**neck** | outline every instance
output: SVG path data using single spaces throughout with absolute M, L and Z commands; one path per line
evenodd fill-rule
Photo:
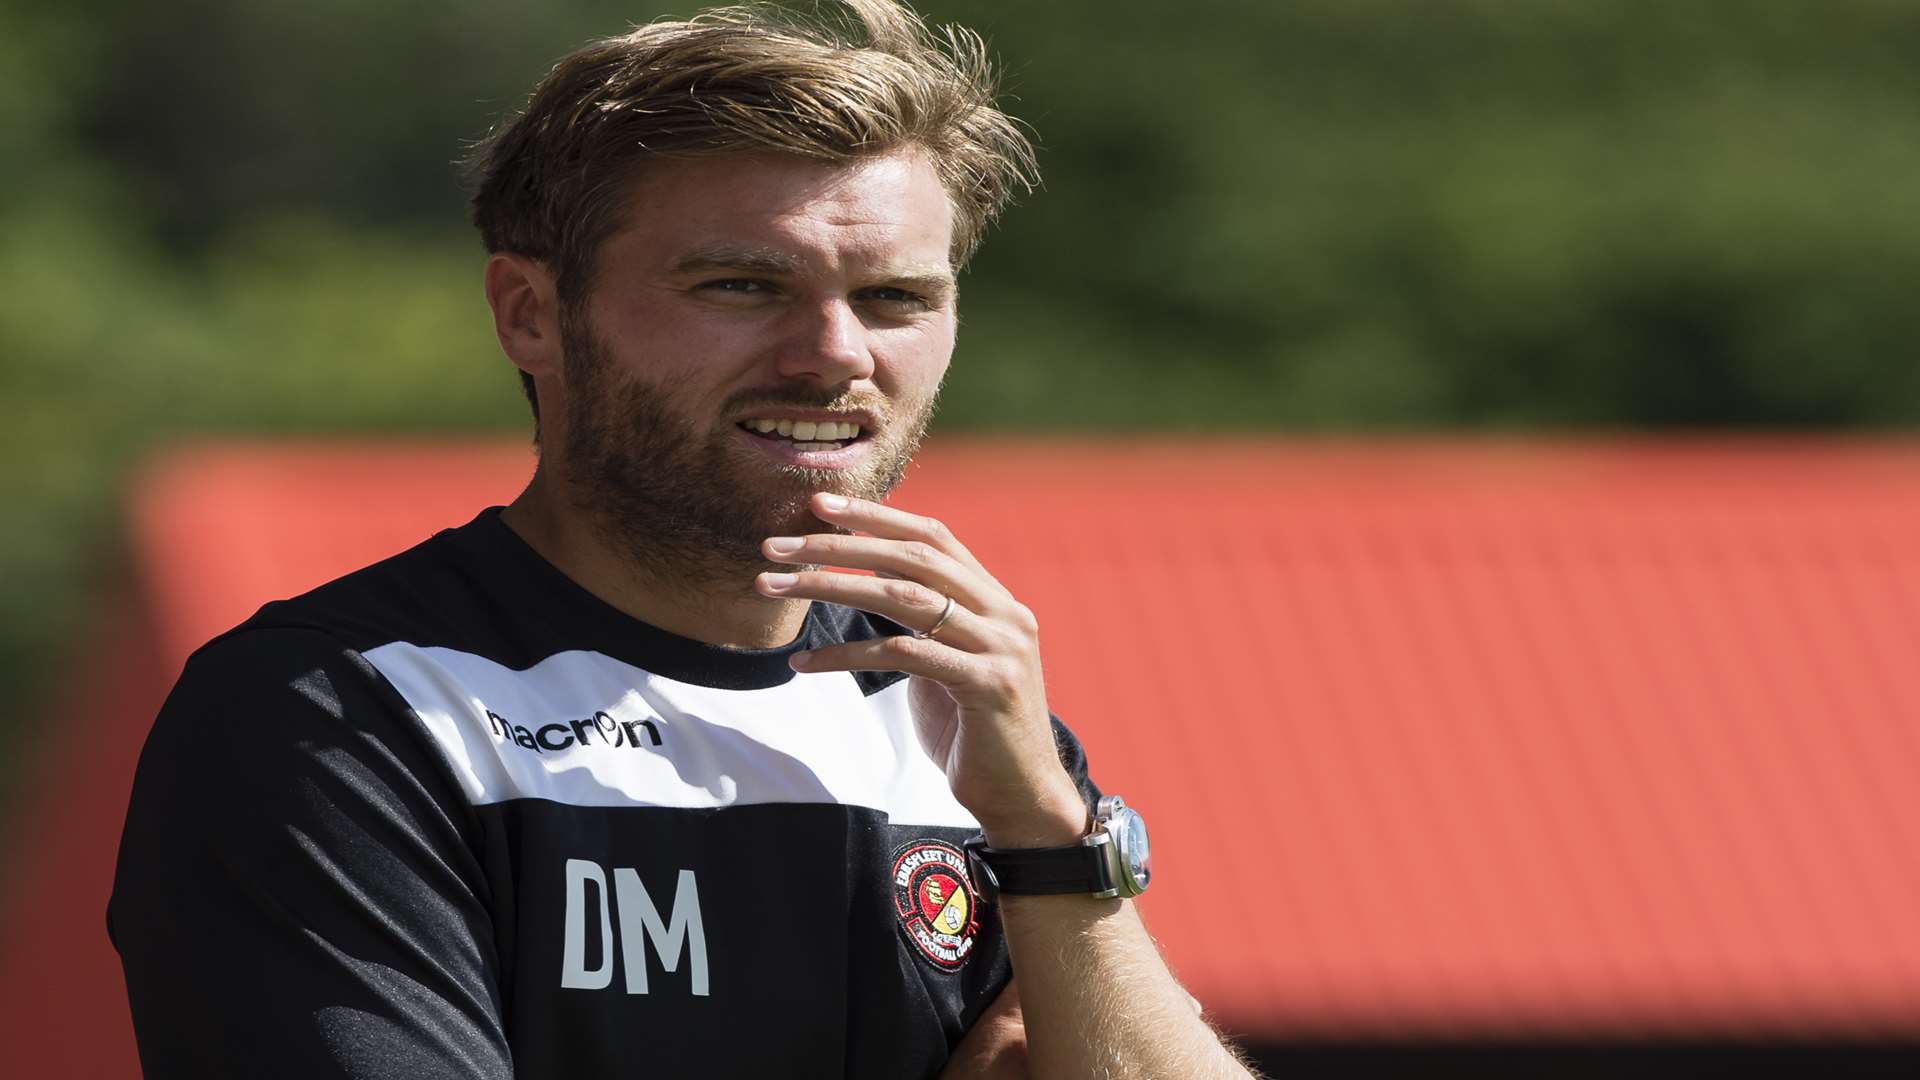
M 693 566 L 635 557 L 632 547 L 613 544 L 567 500 L 543 462 L 528 487 L 502 513 L 502 521 L 536 552 L 581 587 L 624 614 L 674 634 L 715 645 L 737 648 L 772 648 L 791 643 L 802 631 L 809 602 L 804 600 L 776 600 L 757 593 L 751 585 L 759 566 L 711 563 Z

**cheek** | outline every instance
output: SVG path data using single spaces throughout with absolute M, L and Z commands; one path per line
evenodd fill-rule
M 948 368 L 954 348 L 953 323 L 947 322 L 942 327 L 906 332 L 898 340 L 887 342 L 876 359 L 876 378 L 886 390 L 904 397 L 928 397 L 941 382 Z
M 679 317 L 667 311 L 636 309 L 619 312 L 618 320 L 605 335 L 619 364 L 630 376 L 684 394 L 696 394 L 708 384 L 724 380 L 730 372 L 730 359 L 742 356 L 750 344 L 736 328 Z
M 726 338 L 731 328 L 728 321 L 692 304 L 679 294 L 666 290 L 641 288 L 620 297 L 604 297 L 595 309 L 596 328 L 625 355 L 654 358 L 664 365 L 673 362 L 692 363 L 685 358 L 710 349 Z

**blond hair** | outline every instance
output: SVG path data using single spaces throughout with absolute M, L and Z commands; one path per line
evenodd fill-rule
M 516 252 L 548 263 L 563 303 L 579 303 L 591 288 L 596 250 L 617 227 L 621 197 L 650 160 L 770 150 L 841 163 L 915 146 L 930 155 L 956 210 L 951 259 L 957 269 L 971 257 L 987 227 L 1016 193 L 1037 184 L 1033 148 L 1017 123 L 995 106 L 997 76 L 980 35 L 961 27 L 933 30 L 911 10 L 891 0 L 841 0 L 835 11 L 807 18 L 765 5 L 710 9 L 687 21 L 658 21 L 588 45 L 562 58 L 536 88 L 526 107 L 476 145 L 467 159 L 473 219 L 489 252 Z

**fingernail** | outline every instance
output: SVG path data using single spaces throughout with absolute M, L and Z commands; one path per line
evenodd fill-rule
M 784 591 L 792 587 L 797 581 L 797 576 L 793 574 L 779 573 L 766 573 L 761 576 L 766 589 L 777 592 Z
M 800 537 L 770 537 L 766 542 L 767 549 L 776 554 L 790 554 L 800 549 L 804 542 Z
M 812 654 L 810 651 L 803 651 L 793 654 L 790 658 L 790 666 L 797 669 L 804 666 L 811 661 Z
M 820 502 L 823 508 L 834 511 L 844 510 L 848 504 L 848 500 L 844 497 L 836 495 L 826 494 L 820 497 Z

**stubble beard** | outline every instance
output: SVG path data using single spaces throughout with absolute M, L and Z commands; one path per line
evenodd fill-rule
M 622 379 L 613 369 L 608 352 L 590 326 L 568 323 L 565 345 L 567 396 L 564 450 L 570 500 L 606 546 L 657 587 L 691 594 L 732 587 L 749 590 L 753 573 L 773 567 L 760 552 L 765 538 L 836 530 L 810 513 L 808 499 L 821 491 L 870 500 L 881 500 L 904 476 L 925 435 L 937 402 L 938 388 L 924 401 L 897 409 L 884 399 L 796 383 L 740 392 L 727 400 L 704 428 L 672 410 L 666 390 L 640 379 Z M 865 409 L 879 420 L 866 463 L 853 469 L 828 470 L 752 461 L 722 421 L 751 406 L 817 409 Z

